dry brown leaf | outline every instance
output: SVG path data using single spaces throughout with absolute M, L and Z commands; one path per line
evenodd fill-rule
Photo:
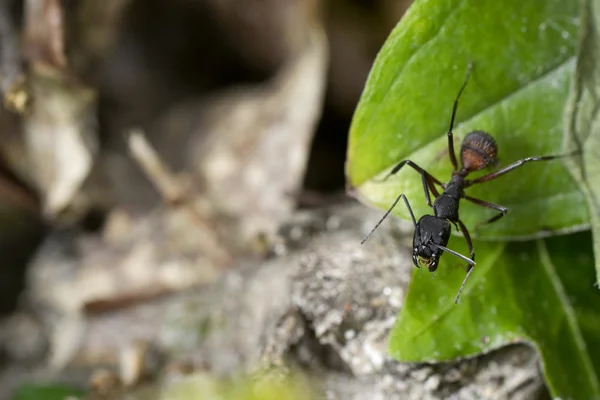
M 167 116 L 157 130 L 173 131 L 173 126 L 181 125 L 180 119 L 192 118 L 197 122 L 190 132 L 182 133 L 189 137 L 188 141 L 167 136 L 163 140 L 178 140 L 187 145 L 184 158 L 187 163 L 187 170 L 195 171 L 201 182 L 199 189 L 211 202 L 219 212 L 239 222 L 232 232 L 235 241 L 247 241 L 260 232 L 272 233 L 280 220 L 288 215 L 295 205 L 294 195 L 301 187 L 313 135 L 322 109 L 327 61 L 326 41 L 320 28 L 312 25 L 310 39 L 300 54 L 289 60 L 273 79 L 262 86 L 238 88 L 197 104 L 180 106 Z
M 178 291 L 195 286 L 214 282 L 223 270 L 198 248 L 198 243 L 204 240 L 205 231 L 190 219 L 185 209 L 161 209 L 140 220 L 127 220 L 120 211 L 115 213 L 115 227 L 109 219 L 106 231 L 111 235 L 103 239 L 91 236 L 70 238 L 58 235 L 45 242 L 30 266 L 28 276 L 28 299 L 43 310 L 52 310 L 47 321 L 52 328 L 52 365 L 65 365 L 77 351 L 79 338 L 85 325 L 85 314 L 119 310 L 144 302 L 165 294 Z
M 202 100 L 200 108 L 185 108 L 186 118 L 194 117 L 202 123 L 179 133 L 188 139 L 182 140 L 164 134 L 165 145 L 161 148 L 160 141 L 151 143 L 159 150 L 176 147 L 179 154 L 180 170 L 203 181 L 189 197 L 189 205 L 203 210 L 202 215 L 225 215 L 232 224 L 218 227 L 231 241 L 229 245 L 239 247 L 238 239 L 251 237 L 259 231 L 273 231 L 281 220 L 289 215 L 295 204 L 294 194 L 301 187 L 311 141 L 322 107 L 327 61 L 326 39 L 317 22 L 306 28 L 310 34 L 300 52 L 291 57 L 271 80 L 257 86 L 239 88 Z M 82 326 L 86 324 L 86 313 L 118 310 L 163 294 L 213 282 L 223 271 L 201 243 L 207 243 L 206 230 L 190 217 L 187 208 L 165 206 L 139 218 L 123 217 L 122 210 L 116 209 L 104 228 L 105 237 L 80 236 L 67 239 L 55 236 L 40 250 L 30 268 L 28 284 L 28 298 L 36 305 L 52 310 L 56 319 L 49 317 L 53 333 L 52 345 L 54 365 L 65 365 L 76 353 Z M 75 93 L 60 97 L 66 87 L 48 79 L 32 87 L 37 88 L 35 98 L 44 98 L 43 109 L 34 107 L 31 118 L 27 121 L 32 155 L 36 153 L 36 181 L 42 183 L 47 212 L 54 214 L 67 205 L 91 166 L 93 147 L 87 147 L 84 122 L 94 102 L 80 100 L 75 104 L 69 102 L 78 97 Z M 53 137 L 65 150 L 69 145 L 80 159 L 69 171 L 53 170 L 48 166 L 60 166 L 49 144 L 39 145 Z M 48 107 L 61 101 L 60 110 L 68 117 L 42 122 L 49 117 Z M 168 116 L 167 120 L 181 127 L 181 109 Z M 42 90 L 53 83 L 61 89 Z M 123 183 L 135 187 L 135 181 Z M 63 119 L 65 125 L 57 129 Z
M 24 141 L 33 180 L 41 193 L 44 214 L 51 218 L 57 217 L 70 203 L 90 171 L 97 148 L 95 122 L 95 93 L 88 88 L 70 80 L 59 71 L 39 66 L 32 68 L 29 80 L 34 100 L 30 111 L 24 118 L 23 125 Z
M 203 283 L 213 282 L 220 270 L 197 252 L 198 230 L 183 210 L 164 213 L 159 211 L 127 227 L 127 238 L 119 235 L 121 239 L 116 243 L 89 236 L 79 238 L 72 245 L 74 250 L 69 251 L 56 241 L 47 242 L 32 263 L 29 275 L 30 296 L 38 301 L 66 313 L 81 313 L 91 304 L 96 304 L 99 310 L 116 308 L 160 294 L 179 290 Z M 66 241 L 64 237 L 55 240 Z M 102 301 L 105 307 L 99 306 Z
M 30 62 L 45 64 L 60 70 L 65 69 L 67 62 L 64 50 L 64 18 L 61 0 L 27 0 L 25 3 L 25 10 L 24 14 L 25 24 L 24 30 L 25 34 L 24 52 Z

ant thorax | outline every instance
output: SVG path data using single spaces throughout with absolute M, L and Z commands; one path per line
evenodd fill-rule
M 459 219 L 459 206 L 460 200 L 463 195 L 464 176 L 458 175 L 454 175 L 449 183 L 446 185 L 443 193 L 435 199 L 433 206 L 434 215 L 437 217 L 455 222 Z

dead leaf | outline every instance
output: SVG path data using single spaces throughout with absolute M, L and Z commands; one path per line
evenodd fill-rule
M 64 18 L 61 0 L 27 0 L 25 3 L 25 39 L 24 50 L 29 61 L 33 63 L 42 63 L 60 70 L 64 69 L 67 64 L 66 57 L 64 51 Z
M 29 80 L 34 101 L 30 111 L 24 118 L 23 125 L 24 142 L 31 169 L 32 179 L 41 192 L 44 214 L 51 219 L 57 217 L 70 203 L 91 170 L 95 153 L 97 149 L 95 119 L 95 94 L 91 89 L 70 80 L 60 71 L 38 66 L 32 69 Z
M 187 144 L 183 158 L 188 170 L 195 171 L 200 180 L 198 191 L 207 197 L 219 212 L 236 221 L 236 227 L 232 229 L 233 241 L 247 241 L 260 232 L 272 233 L 279 222 L 289 214 L 295 205 L 294 195 L 301 187 L 311 142 L 322 109 L 327 63 L 326 39 L 318 26 L 312 26 L 310 38 L 301 53 L 289 60 L 272 80 L 259 87 L 241 87 L 202 101 L 180 106 L 172 112 L 159 124 L 158 131 L 180 131 L 164 137 L 164 141 L 173 140 Z M 182 120 L 194 120 L 181 130 Z M 177 155 L 171 155 L 170 161 L 181 157 Z M 168 147 L 157 143 L 158 148 Z

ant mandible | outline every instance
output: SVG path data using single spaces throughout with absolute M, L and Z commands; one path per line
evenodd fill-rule
M 423 215 L 417 222 L 407 198 L 404 194 L 400 194 L 388 210 L 361 243 L 362 245 L 380 225 L 402 198 L 408 209 L 414 226 L 413 249 L 413 262 L 416 267 L 427 266 L 430 272 L 434 272 L 438 267 L 439 258 L 444 251 L 454 255 L 469 263 L 467 273 L 459 289 L 455 302 L 457 304 L 464 287 L 475 265 L 475 253 L 469 231 L 459 217 L 459 203 L 462 198 L 478 205 L 499 211 L 491 218 L 475 225 L 475 232 L 482 225 L 497 221 L 509 212 L 506 207 L 468 196 L 464 191 L 468 187 L 495 179 L 529 162 L 550 160 L 575 154 L 576 152 L 566 154 L 530 157 L 519 160 L 499 170 L 472 180 L 465 179 L 469 174 L 483 169 L 494 164 L 497 158 L 497 146 L 493 137 L 484 131 L 474 131 L 467 134 L 462 142 L 460 152 L 461 167 L 459 169 L 454 149 L 453 128 L 459 99 L 467 84 L 472 71 L 472 65 L 470 61 L 465 79 L 454 102 L 448 133 L 448 151 L 453 170 L 450 181 L 444 184 L 410 160 L 401 161 L 380 181 L 384 181 L 407 165 L 420 173 L 427 204 L 433 208 L 433 215 Z M 446 247 L 451 233 L 451 223 L 462 232 L 470 252 L 469 258 Z M 432 206 L 429 190 L 435 198 Z M 436 184 L 444 191 L 439 195 Z

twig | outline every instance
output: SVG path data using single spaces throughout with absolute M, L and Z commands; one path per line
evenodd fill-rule
M 187 191 L 178 180 L 166 167 L 162 162 L 156 152 L 151 145 L 146 139 L 142 131 L 138 129 L 133 129 L 128 136 L 128 146 L 133 157 L 143 170 L 168 204 L 177 205 L 184 201 Z
M 221 245 L 217 239 L 216 230 L 194 205 L 190 198 L 188 186 L 183 184 L 167 167 L 162 161 L 156 151 L 147 140 L 143 132 L 139 129 L 132 129 L 127 136 L 128 146 L 133 158 L 139 165 L 157 189 L 167 204 L 173 206 L 182 206 L 189 214 L 192 219 L 205 235 L 206 242 L 198 245 L 205 246 L 205 252 L 213 255 L 223 264 L 231 264 L 231 257 L 228 251 Z

